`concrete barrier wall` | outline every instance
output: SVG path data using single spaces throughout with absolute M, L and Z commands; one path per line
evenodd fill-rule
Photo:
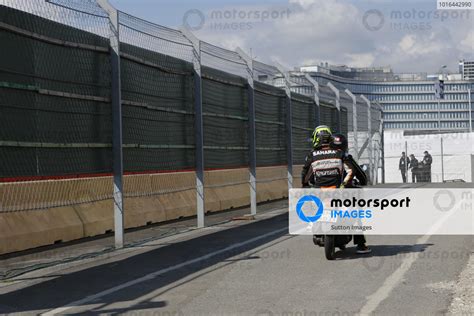
M 10 183 L 0 183 L 0 254 L 9 253 L 51 244 L 100 235 L 112 231 L 113 227 L 112 177 L 107 177 L 96 178 Z M 195 172 L 190 172 L 138 175 L 128 175 L 124 179 L 125 228 L 132 228 L 196 215 L 196 207 Z M 205 172 L 205 198 L 206 212 L 215 212 L 249 205 L 250 198 L 248 169 L 240 169 L 209 171 Z M 287 175 L 287 166 L 257 168 L 257 201 L 262 202 L 284 198 L 288 196 Z M 298 188 L 300 168 L 294 166 L 294 186 Z

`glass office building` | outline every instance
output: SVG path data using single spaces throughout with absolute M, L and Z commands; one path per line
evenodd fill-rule
M 459 71 L 461 75 L 464 80 L 474 80 L 474 61 L 470 61 L 462 60 L 459 63 Z
M 384 112 L 384 129 L 423 130 L 436 130 L 446 131 L 450 130 L 467 131 L 471 130 L 473 125 L 471 93 L 474 89 L 474 80 L 464 80 L 460 74 L 450 75 L 444 75 L 445 91 L 444 99 L 438 101 L 435 96 L 435 83 L 438 79 L 438 75 L 430 76 L 423 74 L 394 74 L 389 67 L 371 68 L 351 68 L 344 66 L 325 66 L 301 67 L 300 71 L 291 74 L 297 83 L 300 77 L 301 84 L 292 88 L 295 92 L 312 95 L 312 88 L 303 83 L 304 79 L 303 73 L 307 73 L 321 85 L 326 85 L 329 81 L 342 92 L 347 89 L 356 95 L 364 94 L 370 101 L 377 101 L 382 105 Z

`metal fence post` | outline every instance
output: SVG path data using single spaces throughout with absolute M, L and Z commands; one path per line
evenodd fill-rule
M 372 151 L 373 147 L 372 140 L 372 131 L 371 112 L 371 101 L 367 99 L 364 95 L 361 95 L 361 98 L 366 102 L 368 109 L 368 144 L 367 149 L 368 147 L 369 167 L 370 173 L 373 179 L 373 171 L 374 173 L 373 166 L 373 162 Z
M 440 135 L 440 140 L 441 158 L 441 179 L 443 184 L 445 182 L 444 167 L 444 145 L 443 140 L 444 142 L 442 135 Z
M 352 105 L 353 111 L 353 140 L 354 138 L 353 144 L 355 155 L 355 160 L 359 162 L 359 156 L 358 135 L 358 128 L 357 123 L 358 125 L 357 116 L 357 101 L 356 96 L 351 93 L 347 88 L 345 91 L 349 96 L 352 100 L 353 106 Z
M 468 107 L 469 123 L 469 132 L 471 133 L 473 132 L 472 121 L 472 112 L 471 95 L 471 89 L 468 89 L 468 103 L 469 109 Z
M 337 131 L 339 134 L 342 130 L 341 121 L 341 116 L 340 97 L 340 93 L 338 89 L 330 82 L 328 82 L 327 85 L 335 94 L 336 100 L 335 98 L 335 103 L 337 110 Z
M 287 170 L 288 176 L 288 189 L 293 188 L 293 159 L 292 152 L 293 148 L 292 141 L 292 111 L 291 86 L 291 82 L 289 76 L 284 67 L 277 63 L 276 66 L 278 70 L 281 74 L 285 83 L 285 89 L 287 104 L 286 110 L 287 141 L 287 158 L 288 166 Z
M 202 87 L 201 64 L 201 41 L 187 29 L 183 27 L 180 30 L 185 37 L 192 43 L 194 52 L 193 64 L 194 68 L 193 74 L 194 76 L 194 94 L 195 116 L 195 152 L 196 176 L 197 220 L 197 227 L 200 228 L 204 227 L 205 223 L 204 219 L 205 209 L 204 177 L 204 162 L 203 121 L 202 98 Z
M 373 102 L 375 103 L 374 104 L 378 106 L 378 110 L 380 111 L 379 132 L 381 140 L 380 143 L 380 152 L 378 155 L 378 159 L 380 159 L 381 160 L 380 165 L 382 170 L 381 171 L 381 182 L 385 184 L 385 162 L 384 141 L 384 115 L 383 108 L 377 100 Z
M 382 178 L 382 183 L 385 184 L 385 152 L 384 148 L 385 142 L 384 138 L 385 136 L 383 126 L 383 122 L 384 120 L 382 115 L 381 124 L 381 154 Z M 383 115 L 383 112 L 382 113 Z
M 372 182 L 374 185 L 377 184 L 378 176 L 378 169 L 379 159 L 378 161 L 379 155 L 379 151 L 377 146 L 376 148 L 376 142 L 372 142 L 372 146 L 373 164 L 373 169 Z
M 404 160 L 405 170 L 405 177 L 407 184 L 408 182 L 408 143 L 409 142 L 405 141 L 405 156 Z
M 382 169 L 381 172 L 381 179 L 382 183 L 385 183 L 385 173 L 384 169 L 385 165 L 384 160 L 384 137 L 383 118 L 383 111 L 380 105 L 381 104 L 376 103 L 379 107 L 380 113 L 379 132 L 381 140 L 380 143 L 380 154 L 378 155 L 378 159 L 382 159 L 380 164 Z
M 111 83 L 111 95 L 112 117 L 113 136 L 112 143 L 113 165 L 113 180 L 114 188 L 113 192 L 114 206 L 114 224 L 115 248 L 123 248 L 124 242 L 124 218 L 123 195 L 123 172 L 122 115 L 121 85 L 120 70 L 119 23 L 117 10 L 106 0 L 98 0 L 97 2 L 102 9 L 107 12 L 109 17 L 111 34 L 110 41 Z
M 313 96 L 316 107 L 315 114 L 315 118 L 314 116 L 315 122 L 315 127 L 319 126 L 320 124 L 320 107 L 319 88 L 319 83 L 315 80 L 308 74 L 305 74 L 305 77 L 311 84 L 313 86 L 314 92 Z
M 245 53 L 242 49 L 238 48 L 235 50 L 246 63 L 249 72 L 248 79 L 248 115 L 249 159 L 250 190 L 250 196 L 251 214 L 254 215 L 257 213 L 257 196 L 256 173 L 257 162 L 256 161 L 256 140 L 255 109 L 255 96 L 254 91 L 253 68 L 253 62 L 252 58 Z

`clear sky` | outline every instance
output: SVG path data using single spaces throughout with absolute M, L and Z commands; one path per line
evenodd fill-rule
M 275 60 L 289 66 L 309 65 L 324 62 L 357 66 L 392 66 L 396 72 L 423 72 L 434 73 L 443 65 L 448 65 L 449 72 L 457 72 L 458 59 L 474 59 L 474 10 L 452 11 L 436 11 L 436 0 L 330 0 L 241 0 L 227 1 L 205 0 L 201 1 L 181 0 L 109 0 L 120 10 L 161 25 L 177 28 L 185 24 L 200 38 L 213 44 L 231 49 L 239 46 L 263 61 Z

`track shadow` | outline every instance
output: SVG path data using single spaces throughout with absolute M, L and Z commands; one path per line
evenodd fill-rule
M 155 302 L 145 301 L 137 304 L 133 306 L 134 311 L 140 310 L 140 315 L 149 315 L 147 314 L 153 315 L 153 312 L 150 310 L 155 310 L 157 309 L 164 308 L 168 305 L 166 301 L 161 301 Z M 120 315 L 124 313 L 130 312 L 130 308 L 116 308 L 112 309 L 109 309 L 106 311 L 107 315 Z M 102 313 L 95 310 L 94 310 L 80 314 L 83 315 L 93 315 L 102 314 Z M 163 314 L 167 315 L 166 313 Z M 146 311 L 149 310 L 151 311 Z M 178 313 L 173 313 L 176 314 Z
M 376 245 L 370 246 L 372 252 L 368 254 L 356 254 L 356 247 L 350 247 L 342 251 L 336 251 L 336 260 L 350 260 L 367 258 L 376 257 L 385 257 L 398 256 L 406 254 L 415 253 L 420 253 L 425 251 L 428 247 L 434 244 L 417 244 L 413 245 Z
M 37 284 L 5 294 L 0 296 L 0 314 L 7 312 L 34 312 L 54 309 L 82 299 L 86 297 L 141 278 L 157 271 L 173 267 L 180 264 L 194 260 L 191 264 L 184 265 L 170 273 L 163 273 L 110 295 L 95 299 L 93 304 L 108 305 L 118 301 L 130 301 L 144 296 L 163 287 L 216 264 L 270 242 L 287 234 L 288 214 L 283 214 L 268 219 L 198 237 L 190 240 L 179 242 L 114 262 L 104 264 L 68 274 Z M 281 229 L 282 231 L 260 239 L 248 244 L 235 245 Z M 159 308 L 155 302 L 149 302 L 154 306 L 150 307 L 143 301 L 140 309 Z M 220 250 L 219 254 L 197 261 L 196 259 Z M 226 248 L 233 245 L 237 247 L 227 252 Z M 131 310 L 138 307 L 132 305 Z

